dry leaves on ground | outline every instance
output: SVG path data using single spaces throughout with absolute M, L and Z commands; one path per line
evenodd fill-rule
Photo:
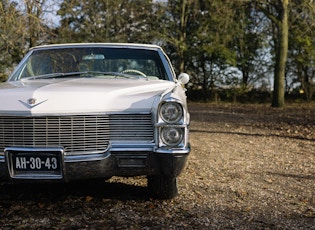
M 0 191 L 0 225 L 2 229 L 168 229 L 315 229 L 315 104 L 289 105 L 283 109 L 272 108 L 268 105 L 245 105 L 189 103 L 191 115 L 191 142 L 192 150 L 187 166 L 178 179 L 179 196 L 174 199 L 164 201 L 152 200 L 148 198 L 145 178 L 113 178 L 105 183 L 82 183 L 38 185 L 31 184 L 14 185 L 1 182 Z

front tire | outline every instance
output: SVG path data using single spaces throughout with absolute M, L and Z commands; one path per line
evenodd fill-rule
M 177 182 L 176 178 L 168 176 L 149 176 L 148 179 L 148 188 L 150 197 L 154 198 L 155 199 L 171 199 L 177 196 L 178 192 L 177 186 Z

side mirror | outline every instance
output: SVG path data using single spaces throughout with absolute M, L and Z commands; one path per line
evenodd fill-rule
M 189 81 L 189 75 L 186 73 L 181 73 L 178 77 L 178 82 L 183 85 L 187 84 Z

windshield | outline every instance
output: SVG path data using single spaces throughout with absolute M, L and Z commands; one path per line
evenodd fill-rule
M 20 65 L 18 69 L 11 78 L 11 80 L 17 80 L 25 78 L 29 78 L 33 79 L 41 76 L 46 78 L 51 77 L 63 77 L 67 76 L 74 77 L 87 77 L 95 76 L 118 77 L 130 75 L 155 79 L 167 79 L 164 67 L 157 51 L 140 49 L 116 48 L 86 47 L 76 47 L 74 48 L 60 48 L 37 50 L 33 51 L 29 57 Z

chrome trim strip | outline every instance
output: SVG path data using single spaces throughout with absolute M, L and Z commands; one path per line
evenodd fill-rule
M 153 146 L 151 147 L 134 147 L 130 148 L 122 147 L 116 147 L 111 149 L 111 152 L 127 152 L 125 153 L 132 152 L 153 152 L 154 147 Z
M 166 149 L 158 148 L 153 151 L 157 153 L 168 154 L 189 154 L 190 150 L 190 147 L 186 147 L 188 148 L 180 149 Z
M 162 123 L 158 123 L 154 125 L 156 126 L 154 127 L 171 127 L 186 128 L 187 126 L 187 124 L 178 124 L 174 123 L 176 124 Z
M 31 174 L 32 173 L 28 174 L 15 176 L 10 176 L 14 179 L 20 179 L 37 180 L 48 180 L 55 179 L 53 180 L 59 179 L 63 179 L 63 176 L 61 175 L 47 175 Z
M 67 163 L 75 162 L 92 161 L 98 161 L 103 160 L 111 156 L 113 153 L 118 152 L 125 152 L 126 154 L 134 152 L 154 152 L 153 149 L 153 147 L 134 147 L 130 148 L 118 147 L 117 147 L 110 148 L 110 151 L 105 152 L 102 154 L 83 155 L 71 156 L 64 156 L 64 162 Z
M 99 161 L 107 158 L 111 155 L 110 152 L 105 152 L 107 153 L 100 154 L 86 155 L 68 156 L 64 156 L 64 163 L 82 162 L 91 161 Z
M 118 113 L 114 111 L 99 112 L 89 113 L 33 113 L 30 111 L 17 111 L 12 110 L 8 111 L 2 111 L 0 112 L 0 116 L 17 117 L 21 116 L 24 117 L 28 117 L 47 116 L 88 116 L 107 115 L 131 115 L 135 114 L 140 115 L 147 115 L 151 114 L 151 111 L 129 111 L 125 111 Z
M 190 151 L 190 147 L 182 149 L 168 149 L 149 147 L 145 148 L 141 147 L 135 148 L 136 147 L 125 149 L 127 148 L 119 147 L 114 147 L 109 151 L 102 154 L 85 155 L 69 156 L 64 155 L 63 158 L 64 163 L 84 162 L 85 161 L 99 161 L 107 158 L 111 156 L 112 153 L 119 152 L 125 152 L 126 154 L 134 152 L 148 152 L 167 154 L 188 154 Z M 6 151 L 15 150 L 19 150 L 21 149 L 29 151 L 37 151 L 40 149 L 19 148 L 6 148 L 5 152 Z M 5 156 L 0 156 L 0 163 L 5 163 Z M 50 150 L 55 150 L 59 148 L 57 148 L 50 148 Z M 47 149 L 43 148 L 44 149 L 47 151 Z
M 59 147 L 51 147 L 43 148 L 45 147 L 40 148 L 36 148 L 20 147 L 8 147 L 4 149 L 5 154 L 8 151 L 27 151 L 34 152 L 32 151 L 36 152 L 41 151 L 50 152 L 50 151 L 54 152 L 59 151 L 63 154 L 64 152 L 63 148 Z
M 32 116 L 32 115 L 31 111 L 15 111 L 11 110 L 13 111 L 9 110 L 11 111 L 2 111 L 0 112 L 0 116 L 8 116 L 12 117 L 10 116 L 14 117 L 19 116 L 28 117 Z
M 56 48 L 54 49 L 63 48 L 87 48 L 92 47 L 111 48 L 131 48 L 144 49 L 157 50 L 161 49 L 161 47 L 157 45 L 151 44 L 130 43 L 101 43 L 95 42 L 97 43 L 67 43 L 55 44 L 41 45 L 29 48 L 31 49 L 29 50 L 47 49 Z

